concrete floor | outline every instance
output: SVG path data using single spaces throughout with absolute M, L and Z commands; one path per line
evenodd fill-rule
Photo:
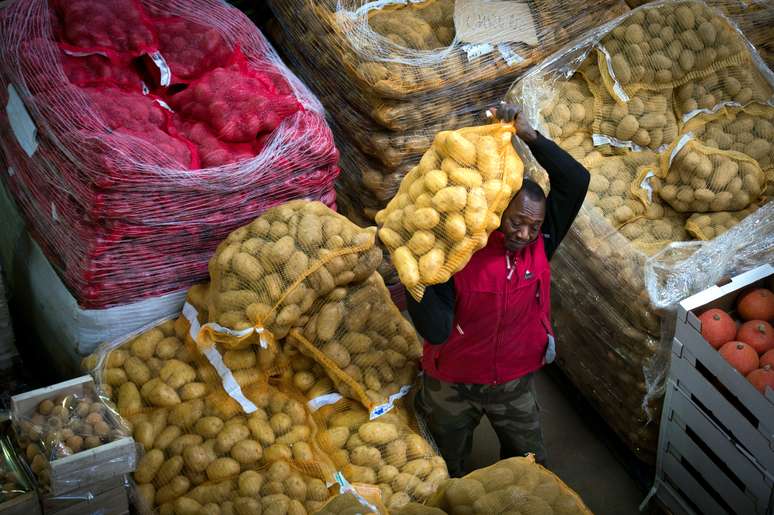
M 536 383 L 541 411 L 543 431 L 548 454 L 548 467 L 579 494 L 590 509 L 597 515 L 625 515 L 638 513 L 638 506 L 644 497 L 643 493 L 601 438 L 574 407 L 572 402 L 555 381 L 544 372 L 539 372 Z M 499 456 L 499 445 L 495 434 L 485 417 L 476 431 L 470 465 L 472 469 L 489 465 L 497 461 Z

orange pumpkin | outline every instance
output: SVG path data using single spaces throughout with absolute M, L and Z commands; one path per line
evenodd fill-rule
M 774 319 L 774 293 L 765 288 L 759 288 L 750 291 L 742 295 L 737 302 L 737 311 L 742 319 L 747 320 L 764 320 L 768 321 Z
M 745 343 L 736 341 L 729 341 L 718 350 L 722 357 L 734 368 L 745 376 L 759 367 L 759 360 L 757 352 L 751 347 Z
M 769 365 L 774 369 L 774 348 L 764 353 L 760 358 L 759 362 L 759 366 L 762 367 Z
M 774 348 L 774 330 L 768 322 L 761 320 L 752 320 L 742 324 L 739 328 L 736 336 L 736 340 L 746 343 L 755 349 L 758 354 L 762 354 Z
M 714 308 L 706 311 L 699 316 L 701 324 L 701 333 L 711 346 L 717 349 L 727 342 L 734 339 L 737 329 L 736 324 L 732 318 L 724 311 L 720 309 Z
M 747 379 L 752 383 L 754 387 L 762 393 L 765 393 L 765 389 L 767 386 L 773 390 L 774 390 L 774 368 L 770 365 L 766 365 L 761 368 L 754 370 L 747 375 Z

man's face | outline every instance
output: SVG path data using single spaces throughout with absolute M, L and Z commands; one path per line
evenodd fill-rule
M 506 249 L 511 252 L 519 250 L 533 242 L 538 236 L 540 229 L 545 217 L 545 199 L 535 200 L 528 197 L 521 191 L 511 201 L 503 215 L 501 222 L 500 230 L 504 233 Z

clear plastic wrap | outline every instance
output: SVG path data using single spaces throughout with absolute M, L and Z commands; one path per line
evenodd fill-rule
M 298 72 L 318 95 L 336 123 L 340 149 L 352 145 L 370 159 L 343 159 L 338 193 L 350 201 L 349 217 L 358 222 L 369 219 L 389 201 L 377 192 L 381 184 L 396 184 L 418 159 L 440 130 L 452 130 L 485 122 L 481 113 L 500 99 L 512 81 L 548 54 L 598 24 L 626 11 L 622 1 L 606 0 L 590 3 L 577 1 L 547 2 L 540 0 L 525 2 L 524 33 L 534 29 L 536 40 L 528 43 L 468 44 L 454 33 L 453 15 L 456 3 L 452 0 L 366 2 L 361 0 L 305 0 L 301 3 L 282 0 L 273 0 L 269 3 L 281 26 L 268 29 Z M 374 192 L 373 198 L 366 199 L 362 207 L 357 204 L 362 191 Z M 369 174 L 361 173 L 363 160 L 367 163 Z
M 6 109 L 0 116 L 0 139 L 10 173 L 2 178 L 22 210 L 30 228 L 82 306 L 100 308 L 178 290 L 206 276 L 206 258 L 224 236 L 273 205 L 295 198 L 313 198 L 334 205 L 333 181 L 338 173 L 338 155 L 318 99 L 286 68 L 255 26 L 234 8 L 213 0 L 194 3 L 121 0 L 104 5 L 132 13 L 106 33 L 101 24 L 116 16 L 77 16 L 91 1 L 49 3 L 39 0 L 27 0 L 7 6 L 1 13 L 0 101 Z M 124 23 L 139 16 L 143 23 Z
M 7 435 L 0 438 L 0 508 L 6 502 L 30 492 L 34 492 L 34 487 L 21 464 L 21 460 L 17 455 L 11 440 Z
M 124 422 L 108 399 L 101 398 L 91 379 L 88 376 L 12 397 L 12 419 L 16 443 L 23 453 L 31 470 L 35 474 L 38 487 L 55 498 L 83 487 L 133 470 L 137 462 L 135 447 Z
M 771 259 L 772 237 L 771 205 L 764 204 L 767 185 L 760 171 L 769 164 L 774 133 L 769 132 L 770 97 L 774 78 L 752 46 L 730 19 L 698 2 L 651 2 L 605 25 L 554 56 L 516 82 L 506 98 L 522 104 L 531 122 L 578 158 L 593 174 L 586 202 L 553 261 L 555 320 L 558 337 L 558 364 L 638 456 L 647 461 L 655 459 L 660 401 L 670 347 L 670 308 L 681 296 L 705 288 L 726 272 Z M 673 209 L 663 191 L 670 181 L 663 165 L 684 137 L 676 156 L 690 139 L 708 155 L 725 154 L 757 170 L 746 182 L 755 187 L 736 212 L 696 213 L 712 206 L 678 205 L 680 212 Z M 643 55 L 642 67 L 666 71 L 682 65 L 677 57 L 668 68 L 655 57 L 660 19 L 665 20 L 673 33 L 686 32 L 691 16 L 708 38 L 711 26 L 724 33 L 722 44 L 737 49 L 735 58 L 723 59 L 662 83 L 653 81 L 612 81 L 621 60 Z M 662 144 L 650 151 L 634 143 L 631 126 L 618 138 L 597 138 L 597 134 L 619 130 L 598 131 L 602 124 L 619 118 L 625 109 L 641 129 L 645 117 L 660 113 L 676 120 L 677 132 L 670 148 Z M 590 131 L 578 122 L 569 136 L 559 132 L 563 127 L 553 122 L 550 106 L 566 105 L 564 128 L 578 118 L 587 95 L 577 81 L 583 79 L 597 99 L 601 93 L 619 101 L 595 103 L 596 110 L 611 111 L 603 117 L 594 111 L 595 128 Z M 710 2 L 710 6 L 749 20 L 748 13 L 733 0 Z M 722 186 L 713 182 L 712 194 L 742 190 L 746 174 L 740 170 L 739 182 L 732 177 Z M 700 190 L 696 167 L 688 167 L 684 180 L 692 192 Z M 693 97 L 704 80 L 703 105 L 685 107 L 685 101 Z M 525 173 L 541 176 L 540 167 L 526 154 Z M 748 86 L 750 95 L 728 99 Z M 660 97 L 658 109 L 647 107 L 650 100 Z M 758 5 L 749 5 L 749 14 L 761 12 Z M 615 66 L 607 61 L 617 55 Z M 711 175 L 719 171 L 710 166 Z
M 2 268 L 0 265 L 0 370 L 4 370 L 11 367 L 14 359 L 18 354 L 14 341 L 14 334 L 6 294 L 5 281 L 2 276 Z

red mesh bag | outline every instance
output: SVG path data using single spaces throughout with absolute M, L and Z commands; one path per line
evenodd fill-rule
M 171 71 L 172 76 L 171 83 L 175 84 L 192 80 L 227 61 L 232 52 L 219 31 L 214 28 L 199 24 L 179 17 L 159 19 L 154 20 L 157 30 L 159 45 L 159 49 Z
M 139 1 L 133 0 L 53 0 L 49 3 L 57 17 L 57 35 L 65 43 L 80 49 L 90 49 L 94 51 L 109 50 L 130 54 L 136 56 L 156 51 L 158 47 L 153 25 Z
M 170 98 L 170 104 L 182 117 L 202 122 L 210 126 L 219 139 L 233 143 L 250 142 L 262 134 L 274 131 L 282 120 L 300 109 L 300 105 L 290 93 L 284 80 L 277 74 L 263 73 L 250 70 L 241 52 L 237 48 L 226 66 L 216 68 L 192 82 L 188 88 Z
M 86 54 L 63 48 L 61 57 L 64 70 L 70 83 L 81 87 L 106 85 L 122 88 L 133 91 L 142 91 L 142 78 L 133 67 L 130 60 L 113 53 L 109 54 L 97 53 Z

